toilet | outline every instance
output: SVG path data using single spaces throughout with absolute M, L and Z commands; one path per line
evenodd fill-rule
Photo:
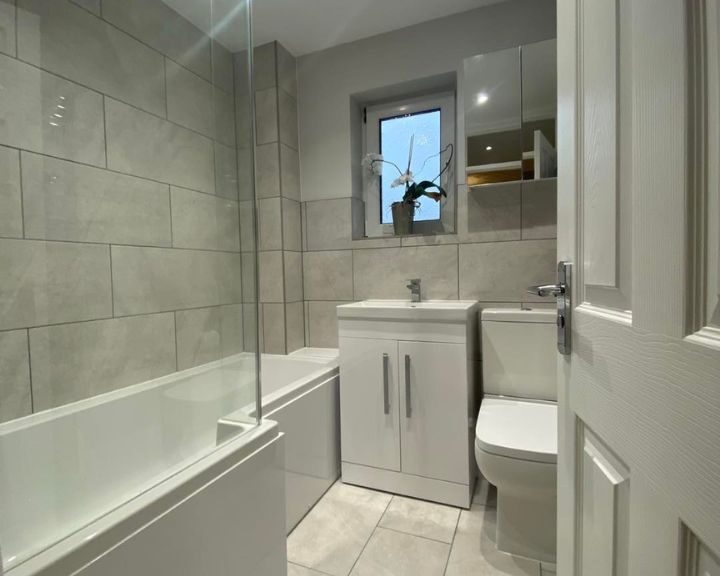
M 556 312 L 551 309 L 485 309 L 481 317 L 483 395 L 476 425 L 475 454 L 478 467 L 482 475 L 497 488 L 497 525 L 496 546 L 501 551 L 553 564 L 556 558 L 557 394 L 555 330 Z

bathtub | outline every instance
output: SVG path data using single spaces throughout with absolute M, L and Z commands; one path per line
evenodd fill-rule
M 254 396 L 253 355 L 243 354 L 0 425 L 0 574 L 11 576 L 74 574 L 85 576 L 164 574 L 195 576 L 199 574 L 237 574 L 241 566 L 246 573 L 271 576 L 285 573 L 285 462 L 282 437 L 276 423 L 265 420 L 258 425 L 249 414 L 236 412 L 239 406 L 248 405 Z M 231 425 L 218 424 L 230 412 L 236 416 Z
M 338 349 L 305 348 L 287 356 L 262 355 L 262 417 L 276 422 L 284 436 L 285 449 L 286 525 L 288 534 L 337 479 L 340 473 L 339 384 Z M 233 426 L 237 418 L 243 418 L 242 412 L 222 420 L 219 435 L 224 435 L 223 426 Z

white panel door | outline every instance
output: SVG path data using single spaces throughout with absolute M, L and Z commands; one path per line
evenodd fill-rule
M 468 376 L 465 344 L 428 343 L 424 342 L 399 342 L 399 371 L 402 473 L 467 484 L 469 480 L 468 458 Z
M 558 0 L 558 258 L 574 262 L 572 355 L 558 356 L 559 392 L 558 525 L 558 576 L 695 576 L 713 564 L 720 551 L 720 317 L 718 305 L 720 201 L 720 103 L 719 0 Z
M 393 340 L 354 338 L 340 338 L 341 455 L 342 461 L 389 470 L 400 471 L 400 439 L 398 393 L 398 342 Z

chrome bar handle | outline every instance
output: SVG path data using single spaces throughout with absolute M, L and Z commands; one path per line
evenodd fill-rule
M 543 297 L 557 297 L 565 294 L 565 284 L 549 284 L 547 285 L 542 285 L 532 286 L 527 289 L 527 293 L 538 296 Z
M 384 410 L 384 415 L 389 415 L 390 411 L 389 384 L 389 356 L 386 352 L 383 355 L 383 378 Z
M 412 414 L 411 403 L 411 378 L 410 374 L 411 364 L 411 360 L 410 355 L 405 355 L 405 371 L 406 413 L 406 418 L 411 418 Z

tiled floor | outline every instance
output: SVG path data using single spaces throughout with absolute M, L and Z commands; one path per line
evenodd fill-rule
M 468 511 L 337 483 L 329 491 L 288 537 L 288 576 L 546 576 L 555 572 L 537 562 L 504 554 L 495 549 L 495 490 L 484 481 L 479 483 L 472 508 Z

